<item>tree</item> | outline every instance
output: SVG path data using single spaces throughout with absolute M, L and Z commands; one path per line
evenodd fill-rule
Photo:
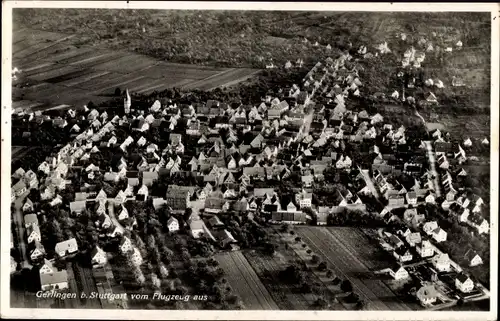
M 166 279 L 169 275 L 168 269 L 167 269 L 163 263 L 159 263 L 158 267 L 158 271 L 161 278 L 162 279 Z
M 319 262 L 320 258 L 316 255 L 312 255 L 311 260 L 312 263 L 315 264 Z
M 319 298 L 315 301 L 314 305 L 320 309 L 323 310 L 328 309 L 330 305 L 329 304 L 324 298 Z
M 121 96 L 122 92 L 120 88 L 118 87 L 117 87 L 114 92 L 114 95 L 117 96 Z
M 328 269 L 326 272 L 326 277 L 331 278 L 333 277 L 333 273 L 332 270 Z
M 327 269 L 327 265 L 326 262 L 323 261 L 319 263 L 318 266 L 318 270 L 321 271 L 325 271 Z
M 349 292 L 352 292 L 353 288 L 351 282 L 348 280 L 344 280 L 343 282 L 342 280 L 341 287 L 342 291 L 347 292 L 345 293 Z
M 296 243 L 299 243 L 302 239 L 300 237 L 296 237 L 295 240 Z

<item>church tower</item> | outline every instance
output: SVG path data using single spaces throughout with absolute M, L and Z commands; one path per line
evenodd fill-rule
M 126 89 L 126 97 L 124 99 L 124 110 L 125 114 L 128 114 L 130 112 L 131 104 L 131 98 L 128 89 Z

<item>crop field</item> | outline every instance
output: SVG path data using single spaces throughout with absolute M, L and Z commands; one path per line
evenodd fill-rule
M 286 284 L 278 280 L 279 272 L 284 270 L 292 263 L 300 258 L 292 249 L 285 249 L 283 245 L 280 245 L 273 256 L 262 255 L 254 251 L 245 251 L 244 255 L 262 282 L 269 291 L 272 297 L 281 309 L 286 310 L 301 310 L 318 309 L 314 305 L 316 299 L 316 295 L 309 293 L 304 293 L 298 284 Z M 330 308 L 333 310 L 343 310 L 344 308 L 341 304 L 336 303 Z M 321 280 L 311 273 L 312 280 L 321 285 Z M 328 290 L 325 285 L 323 294 L 328 295 Z
M 12 163 L 20 159 L 38 147 L 19 146 L 12 146 L 11 160 Z
M 325 259 L 332 270 L 343 279 L 348 279 L 352 282 L 354 290 L 362 299 L 366 301 L 369 310 L 415 310 L 419 308 L 416 305 L 408 304 L 401 301 L 381 279 L 377 279 L 373 272 L 383 266 L 383 261 L 375 254 L 380 250 L 374 245 L 369 242 L 367 238 L 360 230 L 353 228 L 345 228 L 307 227 L 297 227 L 296 231 L 309 246 L 313 251 Z M 385 267 L 387 267 L 387 261 L 385 261 Z
M 221 267 L 225 272 L 230 285 L 240 297 L 246 309 L 255 310 L 278 310 L 279 308 L 272 298 L 243 254 L 238 251 L 219 254 L 215 256 Z
M 251 77 L 260 70 L 249 68 L 219 68 L 166 62 L 142 55 L 125 51 L 104 49 L 98 46 L 92 47 L 78 45 L 74 37 L 64 34 L 28 29 L 24 29 L 13 33 L 13 65 L 22 71 L 17 80 L 13 80 L 13 94 L 14 108 L 29 108 L 33 110 L 45 109 L 64 104 L 78 106 L 90 102 L 99 103 L 109 100 L 113 95 L 116 88 L 124 89 L 128 88 L 131 93 L 141 93 L 145 94 L 174 87 L 189 89 L 210 90 L 220 86 L 232 85 Z

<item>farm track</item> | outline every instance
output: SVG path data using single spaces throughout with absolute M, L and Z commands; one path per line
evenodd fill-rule
M 393 292 L 380 280 L 372 279 L 370 271 L 357 256 L 353 254 L 354 250 L 352 245 L 348 246 L 345 241 L 343 243 L 338 236 L 322 228 L 308 227 L 301 227 L 296 230 L 305 240 L 315 252 L 322 255 L 330 264 L 336 272 L 352 282 L 355 292 L 368 302 L 370 309 L 381 310 L 410 310 L 407 306 L 397 298 Z
M 264 287 L 246 259 L 241 252 L 237 251 L 217 255 L 216 258 L 225 272 L 227 273 L 227 279 L 235 291 L 234 292 L 239 294 L 244 304 L 246 309 L 255 310 L 278 310 L 279 308 L 273 300 L 265 287 Z

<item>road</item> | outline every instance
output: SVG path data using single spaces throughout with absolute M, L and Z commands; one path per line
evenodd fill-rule
M 367 185 L 367 186 L 375 197 L 377 199 L 381 198 L 376 188 L 375 187 L 371 178 L 368 170 L 360 170 L 362 174 Z
M 114 201 L 110 199 L 108 201 L 108 212 L 111 220 L 114 226 L 118 227 L 121 231 L 122 235 L 124 233 L 125 229 L 117 219 L 114 212 Z
M 299 132 L 298 138 L 306 138 L 309 133 L 311 124 L 313 119 L 314 113 L 314 109 L 311 109 L 309 113 L 309 114 L 304 117 L 304 122 Z
M 437 197 L 441 196 L 440 184 L 439 179 L 439 175 L 437 172 L 435 162 L 436 164 L 436 159 L 435 154 L 433 150 L 432 143 L 429 141 L 423 141 L 426 146 L 427 154 L 430 165 L 432 175 L 434 176 L 434 187 Z
M 400 301 L 390 288 L 380 280 L 373 278 L 372 273 L 368 267 L 362 262 L 362 258 L 356 256 L 351 246 L 341 241 L 326 229 L 320 228 L 300 227 L 295 230 L 300 235 L 313 251 L 319 254 L 323 258 L 327 260 L 329 266 L 343 279 L 349 279 L 353 286 L 354 292 L 367 302 L 369 310 L 412 310 L 404 302 Z
M 31 268 L 30 260 L 28 256 L 27 247 L 25 240 L 25 235 L 24 218 L 22 208 L 24 201 L 29 193 L 30 192 L 26 192 L 26 193 L 16 198 L 15 203 L 14 201 L 15 212 L 13 216 L 17 230 L 18 244 L 22 259 L 23 259 L 22 268 Z

